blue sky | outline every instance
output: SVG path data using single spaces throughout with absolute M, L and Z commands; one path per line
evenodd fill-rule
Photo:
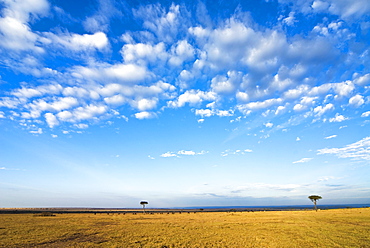
M 366 0 L 323 0 L 187 1 L 179 2 L 99 0 L 92 1 L 0 0 L 0 207 L 139 207 L 140 200 L 147 200 L 150 207 L 286 205 L 293 204 L 311 204 L 307 198 L 311 194 L 323 195 L 322 204 L 369 203 L 370 193 L 370 2 Z

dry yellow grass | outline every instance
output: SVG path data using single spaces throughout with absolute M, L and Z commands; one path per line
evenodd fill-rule
M 363 209 L 343 209 L 319 211 L 285 211 L 263 212 L 239 212 L 235 213 L 217 212 L 210 213 L 142 214 L 108 214 L 58 214 L 54 217 L 36 217 L 31 214 L 0 214 L 0 247 L 157 247 L 279 247 L 370 247 L 370 208 Z

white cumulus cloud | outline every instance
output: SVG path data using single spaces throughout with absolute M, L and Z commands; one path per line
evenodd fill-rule
M 156 114 L 152 112 L 143 111 L 143 112 L 136 113 L 135 116 L 138 119 L 148 119 L 155 118 L 156 116 Z
M 354 96 L 349 99 L 349 104 L 355 107 L 359 107 L 365 103 L 364 98 L 364 97 L 358 94 Z
M 54 115 L 51 113 L 47 113 L 44 115 L 47 123 L 50 128 L 52 128 L 57 125 L 59 124 L 59 122 L 55 115 Z
M 338 112 L 335 116 L 335 117 L 329 119 L 329 122 L 340 122 L 350 119 L 346 117 L 345 116 L 341 115 L 340 115 Z

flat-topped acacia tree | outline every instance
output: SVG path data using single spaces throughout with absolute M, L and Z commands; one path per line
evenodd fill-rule
M 322 199 L 322 197 L 318 195 L 312 195 L 308 197 L 314 204 L 314 208 L 317 212 L 317 201 L 321 199 Z
M 149 203 L 146 201 L 141 201 L 140 203 L 143 207 L 143 211 L 145 214 L 145 205 Z

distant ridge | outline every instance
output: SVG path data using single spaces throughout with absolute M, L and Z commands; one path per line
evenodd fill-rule
M 212 206 L 204 206 L 182 207 L 176 207 L 173 209 L 269 209 L 273 210 L 284 209 L 300 209 L 313 208 L 312 204 L 308 205 L 285 205 L 263 206 Z M 318 208 L 323 209 L 330 209 L 351 208 L 357 208 L 370 207 L 370 203 L 368 204 L 336 204 L 318 205 Z

